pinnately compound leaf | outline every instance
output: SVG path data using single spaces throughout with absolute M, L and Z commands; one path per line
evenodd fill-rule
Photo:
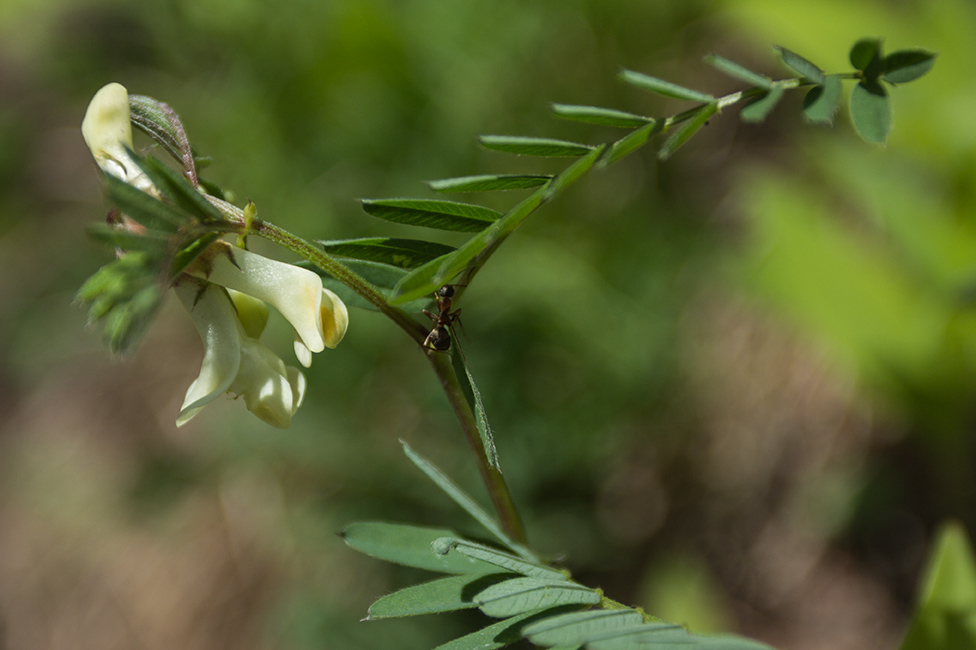
M 484 135 L 479 137 L 480 144 L 487 149 L 520 155 L 524 155 L 548 157 L 576 157 L 584 155 L 593 149 L 591 146 L 562 140 L 530 137 L 490 135 Z
M 453 192 L 457 193 L 521 189 L 537 187 L 549 181 L 551 177 L 547 175 L 527 175 L 504 174 L 500 175 L 480 175 L 428 181 L 428 185 L 434 190 L 440 192 Z
M 568 581 L 567 575 L 563 572 L 541 564 L 531 559 L 524 559 L 486 545 L 458 538 L 445 537 L 433 541 L 432 546 L 434 552 L 449 555 L 454 552 L 495 566 L 502 570 L 548 581 Z
M 600 602 L 602 595 L 597 591 L 572 582 L 546 580 L 535 578 L 521 577 L 507 580 L 488 587 L 476 595 L 474 599 L 483 613 L 494 618 L 505 618 L 523 613 L 569 605 L 596 604 Z
M 785 48 L 777 46 L 776 48 L 780 53 L 784 63 L 790 68 L 802 76 L 817 84 L 823 84 L 825 75 L 823 71 L 817 66 L 803 57 Z
M 858 134 L 867 141 L 873 143 L 884 143 L 892 124 L 892 115 L 890 101 L 884 88 L 879 82 L 862 81 L 853 88 L 850 97 L 850 108 L 852 121 Z
M 534 644 L 548 647 L 557 646 L 577 647 L 585 643 L 590 639 L 613 630 L 634 627 L 643 623 L 643 616 L 638 612 L 631 609 L 609 610 L 597 609 L 588 611 L 563 614 L 540 620 L 525 627 L 522 633 Z
M 624 69 L 619 76 L 621 80 L 637 87 L 670 97 L 703 103 L 711 103 L 716 100 L 712 95 L 694 90 L 641 73 Z
M 712 54 L 705 57 L 704 61 L 708 64 L 725 73 L 733 77 L 755 86 L 769 90 L 773 87 L 772 79 L 748 69 L 741 65 L 718 55 Z
M 370 606 L 368 620 L 375 620 L 438 613 L 478 607 L 472 597 L 489 586 L 509 577 L 506 573 L 493 575 L 462 575 L 452 576 L 404 588 L 380 598 Z
M 361 201 L 364 211 L 372 215 L 392 222 L 458 232 L 478 232 L 488 227 L 502 215 L 498 212 L 482 206 L 451 201 L 416 199 L 380 199 Z
M 783 96 L 785 91 L 782 85 L 777 84 L 772 86 L 770 90 L 751 103 L 744 107 L 740 112 L 740 119 L 745 122 L 752 123 L 756 123 L 764 121 L 766 117 L 775 107 Z
M 658 153 L 659 160 L 666 160 L 680 147 L 684 144 L 707 123 L 708 119 L 716 113 L 718 109 L 716 103 L 710 103 L 700 108 L 695 115 L 688 120 L 676 127 L 672 134 L 664 143 Z
M 809 122 L 828 124 L 832 123 L 834 115 L 839 104 L 842 92 L 842 81 L 837 75 L 826 75 L 824 86 L 813 86 L 804 97 L 803 106 L 803 114 Z
M 891 53 L 885 57 L 883 78 L 890 83 L 906 83 L 914 80 L 926 74 L 933 67 L 937 54 L 924 49 L 919 48 L 915 49 L 902 50 Z
M 461 554 L 439 555 L 432 551 L 431 544 L 435 540 L 456 535 L 453 531 L 445 529 L 430 528 L 380 522 L 361 522 L 348 525 L 340 535 L 349 546 L 369 556 L 395 563 L 442 573 L 461 574 L 483 574 L 497 571 L 497 567 L 492 564 L 481 562 Z
M 656 121 L 652 118 L 638 115 L 613 109 L 587 106 L 560 104 L 553 103 L 551 107 L 552 112 L 561 118 L 606 126 L 621 128 L 635 128 Z
M 376 262 L 407 269 L 412 269 L 433 259 L 454 252 L 454 248 L 443 244 L 418 240 L 376 237 L 333 241 L 320 240 L 316 242 L 330 255 L 351 259 Z

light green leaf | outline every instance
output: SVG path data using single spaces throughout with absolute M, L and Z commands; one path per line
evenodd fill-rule
M 320 240 L 316 242 L 329 254 L 338 257 L 370 261 L 408 269 L 414 268 L 433 259 L 453 252 L 455 248 L 441 244 L 419 240 L 375 237 L 345 240 Z
M 460 554 L 441 555 L 434 553 L 431 547 L 432 542 L 438 539 L 455 536 L 454 532 L 447 529 L 430 528 L 380 522 L 361 522 L 348 525 L 340 535 L 349 546 L 367 555 L 386 561 L 436 572 L 456 574 L 484 574 L 497 572 L 495 565 L 482 562 Z
M 785 64 L 800 75 L 814 83 L 820 85 L 824 84 L 825 78 L 824 72 L 817 66 L 803 57 L 783 47 L 776 46 Z
M 874 143 L 883 143 L 891 130 L 892 122 L 892 114 L 890 101 L 884 88 L 879 82 L 862 81 L 853 88 L 850 98 L 850 108 L 852 121 L 858 134 L 866 141 Z
M 449 555 L 452 551 L 511 572 L 530 577 L 552 581 L 568 581 L 566 573 L 538 563 L 530 554 L 528 558 L 518 557 L 492 547 L 467 540 L 457 538 L 445 537 L 434 541 L 432 545 L 434 552 Z
M 616 162 L 632 152 L 646 144 L 650 137 L 660 132 L 664 122 L 658 122 L 656 123 L 650 123 L 636 130 L 613 143 L 599 163 L 601 167 L 606 167 Z
M 478 232 L 488 227 L 502 215 L 498 212 L 482 206 L 449 201 L 412 199 L 361 200 L 364 211 L 372 215 L 392 222 L 458 232 Z
M 440 192 L 453 192 L 457 193 L 468 192 L 494 191 L 533 188 L 544 184 L 550 180 L 551 176 L 547 175 L 529 175 L 504 174 L 500 175 L 480 175 L 429 181 L 428 185 L 434 190 Z
M 540 615 L 531 611 L 525 614 L 500 621 L 475 632 L 438 646 L 435 650 L 495 650 L 516 642 L 521 638 L 520 632 L 523 622 L 531 620 Z
M 673 83 L 665 81 L 649 75 L 629 70 L 624 70 L 618 75 L 621 80 L 637 87 L 670 97 L 703 103 L 711 103 L 716 100 L 712 95 L 683 87 Z
M 474 595 L 491 585 L 511 577 L 506 574 L 491 574 L 489 575 L 458 575 L 408 587 L 382 597 L 370 606 L 367 620 L 375 620 L 438 613 L 478 607 L 473 599 Z
M 882 71 L 882 40 L 875 38 L 864 38 L 856 42 L 852 47 L 849 54 L 849 58 L 851 63 L 855 68 L 864 72 L 866 76 L 869 80 L 877 77 Z
M 547 580 L 524 577 L 510 579 L 488 587 L 473 598 L 485 615 L 497 618 L 504 618 L 528 612 L 570 605 L 595 604 L 600 602 L 602 595 L 597 591 L 572 582 Z
M 842 92 L 842 81 L 837 75 L 827 75 L 824 85 L 815 86 L 808 91 L 804 98 L 803 105 L 803 114 L 809 122 L 831 124 L 839 104 Z
M 712 54 L 705 57 L 704 61 L 718 70 L 752 85 L 769 90 L 773 87 L 773 83 L 770 78 L 750 70 L 739 64 L 718 55 Z
M 656 121 L 652 118 L 612 109 L 588 106 L 557 104 L 551 104 L 551 109 L 555 115 L 567 119 L 594 124 L 622 128 L 635 128 Z
M 883 65 L 884 70 L 883 78 L 890 83 L 906 83 L 914 80 L 926 74 L 934 65 L 936 53 L 920 48 L 895 51 L 884 58 Z
M 745 122 L 752 123 L 756 123 L 764 121 L 767 116 L 775 107 L 783 96 L 785 91 L 782 85 L 772 85 L 770 90 L 743 108 L 740 112 L 740 119 Z
M 526 155 L 548 157 L 575 157 L 584 155 L 593 149 L 592 146 L 556 139 L 529 137 L 490 135 L 481 135 L 479 139 L 480 144 L 488 149 L 520 155 Z
M 587 611 L 561 614 L 534 622 L 523 629 L 523 634 L 536 645 L 547 646 L 580 646 L 590 639 L 613 630 L 629 628 L 643 624 L 643 617 L 639 612 L 630 609 L 610 610 L 599 609 Z
M 664 143 L 658 153 L 659 160 L 666 160 L 680 147 L 684 144 L 705 125 L 709 118 L 715 114 L 718 109 L 716 104 L 710 103 L 700 108 L 693 117 L 678 126 Z
M 965 530 L 961 524 L 953 522 L 943 526 L 938 535 L 926 569 L 918 608 L 900 650 L 967 650 L 976 647 L 976 558 Z

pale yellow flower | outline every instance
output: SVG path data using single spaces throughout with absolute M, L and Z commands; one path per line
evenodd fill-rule
M 129 155 L 126 149 L 132 150 L 133 145 L 128 92 L 122 85 L 114 82 L 101 88 L 91 100 L 82 123 L 82 134 L 99 167 L 104 171 L 143 191 L 153 192 L 155 187 Z

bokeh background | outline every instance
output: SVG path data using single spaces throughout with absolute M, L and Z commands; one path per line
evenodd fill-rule
M 805 126 L 793 95 L 762 126 L 742 125 L 730 109 L 663 166 L 648 150 L 587 178 L 537 214 L 504 246 L 464 296 L 462 345 L 483 394 L 504 466 L 537 548 L 564 559 L 582 581 L 698 632 L 737 631 L 789 650 L 895 648 L 905 628 L 934 528 L 948 517 L 976 526 L 972 405 L 976 387 L 976 313 L 970 305 L 976 276 L 976 91 L 970 68 L 976 57 L 976 7 L 966 0 L 834 1 L 444 0 L 4 0 L 0 5 L 0 649 L 430 648 L 481 624 L 476 615 L 359 623 L 372 599 L 423 576 L 355 554 L 334 534 L 350 521 L 376 519 L 472 528 L 462 515 L 402 457 L 398 439 L 405 439 L 480 496 L 476 472 L 433 376 L 415 346 L 378 314 L 356 311 L 343 345 L 319 355 L 309 374 L 310 392 L 290 430 L 271 430 L 228 398 L 210 406 L 183 430 L 173 423 L 203 351 L 188 318 L 169 302 L 136 354 L 112 360 L 72 297 L 85 278 L 111 257 L 83 234 L 107 210 L 78 127 L 91 94 L 109 80 L 168 102 L 181 114 L 193 144 L 216 159 L 206 176 L 256 204 L 262 217 L 312 238 L 420 234 L 366 216 L 354 199 L 432 195 L 420 180 L 479 173 L 550 170 L 542 163 L 479 150 L 475 134 L 542 135 L 598 143 L 619 134 L 551 118 L 547 102 L 603 105 L 661 116 L 682 108 L 616 82 L 622 66 L 719 94 L 739 86 L 700 62 L 713 51 L 775 76 L 787 76 L 770 46 L 782 44 L 832 71 L 848 70 L 847 49 L 861 36 L 884 36 L 889 50 L 921 45 L 941 53 L 931 74 L 894 92 L 895 127 L 886 149 L 861 143 L 842 112 L 833 128 Z M 285 355 L 291 346 L 286 326 L 276 321 L 264 340 Z M 486 198 L 502 208 L 517 196 Z

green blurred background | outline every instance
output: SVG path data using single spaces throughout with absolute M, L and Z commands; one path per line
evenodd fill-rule
M 72 297 L 84 279 L 111 257 L 83 234 L 106 210 L 79 125 L 89 98 L 108 80 L 168 102 L 179 112 L 196 147 L 215 158 L 207 178 L 256 203 L 262 217 L 309 237 L 423 236 L 362 214 L 355 199 L 431 195 L 420 180 L 479 173 L 551 170 L 544 164 L 479 150 L 477 133 L 551 136 L 597 143 L 620 134 L 550 118 L 548 101 L 610 106 L 659 116 L 682 108 L 614 81 L 621 66 L 717 93 L 738 87 L 699 61 L 713 51 L 775 76 L 786 76 L 770 45 L 785 45 L 831 71 L 847 70 L 846 50 L 861 36 L 884 36 L 889 50 L 920 45 L 941 52 L 931 74 L 894 92 L 895 130 L 885 150 L 859 141 L 843 113 L 832 130 L 802 124 L 798 97 L 787 98 L 764 126 L 742 125 L 730 109 L 664 166 L 646 151 L 582 181 L 534 217 L 503 247 L 465 295 L 462 345 L 483 394 L 504 466 L 537 548 L 564 559 L 582 581 L 696 631 L 738 631 L 786 649 L 895 647 L 903 632 L 933 528 L 947 516 L 976 527 L 972 404 L 976 389 L 976 312 L 970 307 L 976 276 L 976 89 L 967 66 L 976 58 L 976 6 L 965 0 L 836 1 L 440 0 L 183 0 L 131 1 L 4 0 L 0 16 L 0 648 L 198 649 L 426 648 L 480 625 L 474 614 L 361 624 L 371 599 L 423 577 L 355 554 L 334 534 L 352 520 L 379 519 L 472 528 L 402 456 L 397 439 L 407 440 L 480 496 L 477 474 L 423 355 L 383 317 L 356 310 L 343 345 L 319 355 L 309 374 L 310 393 L 289 431 L 271 430 L 229 399 L 213 404 L 183 430 L 173 426 L 185 389 L 198 372 L 201 347 L 188 318 L 170 302 L 132 358 L 111 360 Z M 287 328 L 278 321 L 264 339 L 284 355 L 291 346 Z M 517 196 L 487 197 L 503 208 Z

